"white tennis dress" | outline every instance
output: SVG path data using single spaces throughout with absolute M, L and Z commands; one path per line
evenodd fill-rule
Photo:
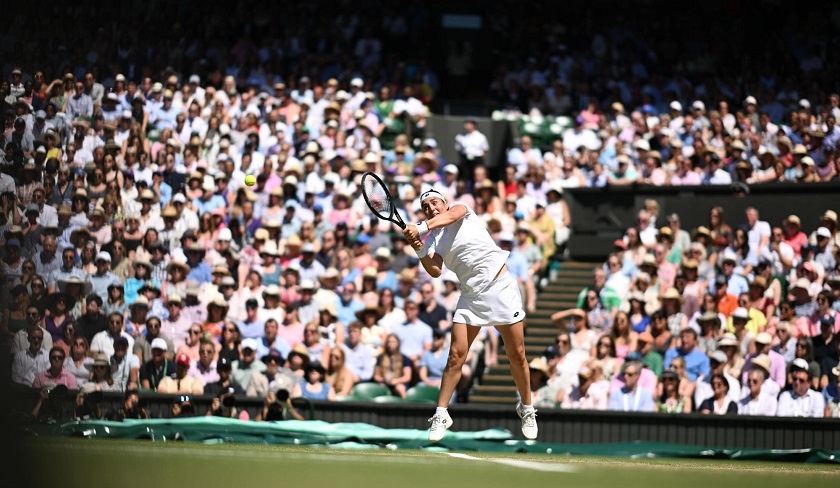
M 522 298 L 516 281 L 509 272 L 495 278 L 505 263 L 509 253 L 498 247 L 487 230 L 484 223 L 471 209 L 461 202 L 454 202 L 449 206 L 462 205 L 468 209 L 464 217 L 444 228 L 432 230 L 424 242 L 425 250 L 441 256 L 446 267 L 456 274 L 460 282 L 462 291 L 453 316 L 453 322 L 479 326 L 509 325 L 524 320 L 525 314 L 522 305 Z

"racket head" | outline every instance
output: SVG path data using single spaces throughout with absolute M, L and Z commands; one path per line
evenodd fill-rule
M 396 210 L 396 206 L 386 185 L 379 176 L 371 172 L 365 172 L 361 178 L 362 194 L 366 203 L 372 212 L 380 219 L 389 221 L 397 225 L 403 230 L 407 227 Z

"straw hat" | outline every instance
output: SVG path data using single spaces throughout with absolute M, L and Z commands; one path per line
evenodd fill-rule
M 364 317 L 367 312 L 372 311 L 376 313 L 376 319 L 377 321 L 384 316 L 384 310 L 378 305 L 378 301 L 374 299 L 366 299 L 364 308 L 354 313 L 359 321 L 363 321 Z
M 85 296 L 89 294 L 92 286 L 90 282 L 83 280 L 78 276 L 73 275 L 68 277 L 64 278 L 58 280 L 58 286 L 59 290 L 63 293 L 67 293 L 68 287 L 72 285 L 81 285 L 81 296 Z
M 763 369 L 768 373 L 771 371 L 772 363 L 770 357 L 766 354 L 760 354 L 750 360 L 750 363 L 755 366 L 759 367 Z
M 542 358 L 535 358 L 529 362 L 529 369 L 539 371 L 546 375 L 546 377 L 550 376 L 548 368 L 546 364 Z
M 668 288 L 662 298 L 664 300 L 672 299 L 677 300 L 681 303 L 685 300 L 676 288 L 670 287 L 672 288 Z
M 115 366 L 111 364 L 109 356 L 104 353 L 100 353 L 102 354 L 98 354 L 92 363 L 88 363 L 84 365 L 87 370 L 92 371 L 98 366 L 103 366 L 110 367 L 113 372 Z
M 319 307 L 319 312 L 326 312 L 330 314 L 334 319 L 338 319 L 337 310 L 335 304 L 330 302 L 329 302 L 322 304 L 320 308 Z

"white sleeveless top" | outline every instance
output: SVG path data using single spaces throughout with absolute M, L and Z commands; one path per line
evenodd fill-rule
M 441 256 L 446 267 L 455 273 L 461 285 L 462 294 L 471 297 L 475 297 L 490 286 L 510 253 L 501 249 L 495 243 L 481 218 L 462 202 L 453 202 L 451 206 L 462 205 L 468 210 L 464 217 L 444 228 L 432 230 L 424 243 L 425 250 Z

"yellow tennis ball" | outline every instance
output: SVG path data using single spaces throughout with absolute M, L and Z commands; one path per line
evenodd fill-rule
M 257 181 L 256 177 L 253 175 L 246 175 L 245 178 L 245 182 L 246 186 L 251 187 L 255 185 Z

